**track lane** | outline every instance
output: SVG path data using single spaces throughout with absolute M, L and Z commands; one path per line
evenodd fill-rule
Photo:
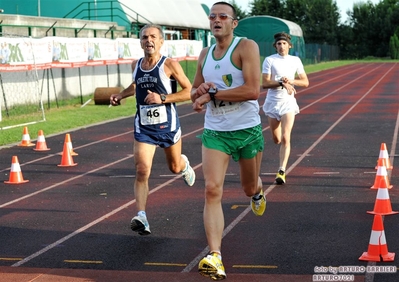
M 235 219 L 237 218 L 237 210 L 233 210 L 235 211 L 230 215 L 229 208 L 235 203 L 239 205 L 248 205 L 248 204 L 245 198 L 243 202 L 243 198 L 242 193 L 239 188 L 239 184 L 237 183 L 237 179 L 234 175 L 234 172 L 233 175 L 229 176 L 227 179 L 230 187 L 227 189 L 226 194 L 228 194 L 228 198 L 230 205 L 226 205 L 226 210 L 228 211 L 229 215 L 226 216 L 227 222 L 231 222 Z M 202 191 L 203 183 L 199 182 L 197 186 L 196 184 L 195 195 L 200 198 L 196 200 L 194 199 L 189 199 L 196 202 L 193 203 L 193 206 L 197 207 L 195 209 L 198 214 L 192 216 L 191 219 L 199 225 L 195 228 L 199 233 L 199 229 L 203 227 L 201 227 L 201 215 L 200 217 L 201 210 L 203 203 L 202 198 L 203 196 Z M 188 147 L 188 151 L 194 156 L 198 153 L 200 144 L 199 139 L 194 137 L 189 139 L 183 144 L 183 148 Z M 227 258 L 229 257 L 233 257 L 237 255 L 238 254 L 236 253 L 243 254 L 243 252 L 238 252 L 233 249 L 229 249 L 228 246 L 231 243 L 225 243 L 227 250 L 223 252 L 226 253 L 225 257 L 228 257 L 224 259 L 228 261 L 224 263 L 230 266 L 229 260 L 230 262 L 231 260 Z M 193 242 L 186 242 L 189 244 L 184 244 L 186 245 L 188 250 L 192 249 L 196 250 L 195 246 L 193 249 L 193 246 L 198 245 L 199 242 L 202 245 L 206 244 L 201 235 L 201 237 L 196 239 L 194 238 Z M 269 165 L 270 159 L 274 159 L 276 155 L 274 151 L 273 153 L 267 154 L 273 157 L 269 158 L 268 159 L 265 155 L 264 165 L 265 163 L 264 167 L 269 167 L 271 171 L 274 171 L 275 166 L 273 165 L 274 166 Z M 194 123 L 198 124 L 198 120 L 203 121 L 203 117 L 198 118 L 198 115 L 196 115 L 197 118 L 192 120 L 192 122 L 190 118 L 190 125 L 187 121 L 188 126 L 185 126 L 185 128 L 191 127 Z M 162 208 L 153 213 L 153 217 L 156 222 L 155 217 L 160 216 L 158 215 L 162 213 L 163 209 L 167 208 L 168 201 Z M 244 221 L 253 222 L 264 222 L 264 217 L 260 218 L 255 218 L 255 219 L 251 216 L 248 220 L 244 220 Z M 160 172 L 165 173 L 165 165 L 160 165 L 158 170 L 158 167 L 153 175 L 157 175 L 157 172 L 162 173 Z M 302 100 L 307 96 L 311 96 L 309 95 L 303 95 L 302 97 L 302 94 L 306 94 L 301 91 L 298 94 L 298 99 L 301 106 Z M 270 140 L 271 139 L 266 136 L 266 146 L 270 145 L 270 148 L 266 148 L 268 152 L 273 151 Z M 299 118 L 303 116 L 308 110 L 309 109 L 302 109 L 302 113 L 298 117 L 298 121 L 296 126 L 297 126 L 303 121 L 299 121 Z M 370 231 L 370 230 L 369 226 L 365 226 L 367 227 L 362 229 L 367 229 L 366 233 L 364 234 L 365 236 L 366 242 L 368 238 L 367 237 Z M 314 89 L 314 94 L 311 95 L 317 96 L 317 94 L 322 93 L 320 89 Z M 234 237 L 240 238 L 239 234 L 236 234 L 235 230 L 239 229 L 238 225 L 237 227 L 234 227 L 233 232 L 235 236 Z M 157 160 L 159 159 L 159 163 L 161 164 L 162 162 L 163 155 L 162 154 L 158 157 L 157 155 Z M 178 240 L 173 244 L 173 247 L 176 251 L 176 246 L 179 246 L 180 242 L 179 243 Z M 264 236 L 269 234 L 264 234 L 263 230 L 262 232 L 256 232 L 257 235 L 255 238 L 258 236 L 262 236 L 261 233 Z M 256 270 L 250 270 L 259 273 L 264 273 L 265 270 L 254 269 Z M 195 146 L 191 149 L 191 145 L 190 147 L 185 144 L 193 142 Z M 228 272 L 229 273 L 235 273 L 235 268 L 231 269 L 229 267 Z M 307 190 L 308 187 L 305 184 L 305 187 L 300 187 L 297 189 L 302 190 Z M 268 178 L 272 180 L 273 176 L 265 177 L 267 176 L 263 177 L 266 183 Z M 227 193 L 231 190 L 236 192 L 232 192 L 233 196 L 231 200 L 230 199 L 230 193 Z M 81 142 L 80 138 L 76 139 L 75 137 L 73 140 L 75 146 L 75 140 L 77 140 L 79 144 Z M 145 242 L 149 243 L 153 241 L 151 239 L 147 239 L 144 241 L 143 239 L 145 246 Z M 194 252 L 191 251 L 189 257 L 188 255 L 188 259 L 191 255 L 191 258 L 195 256 Z M 164 181 L 163 177 L 159 177 L 159 179 L 155 179 L 153 180 L 160 181 Z M 376 149 L 376 153 L 373 154 L 375 155 L 379 154 L 378 153 L 379 145 Z M 294 156 L 295 155 L 291 154 L 291 160 L 290 162 L 294 160 Z M 166 212 L 169 214 L 175 214 L 175 212 L 171 211 Z M 153 268 L 157 269 L 157 267 L 148 267 L 148 266 L 144 268 L 146 269 L 150 268 L 153 269 Z M 318 105 L 322 104 L 322 102 L 318 100 L 318 103 L 313 105 Z M 172 230 L 169 236 L 173 238 L 173 230 Z M 269 197 L 269 203 L 270 201 L 270 196 L 272 196 L 276 191 L 272 192 Z M 232 236 L 231 234 L 224 239 L 227 240 Z M 171 202 L 175 204 L 175 206 L 178 201 L 178 200 L 176 200 Z M 189 107 L 187 107 L 183 109 L 188 111 L 190 111 Z M 151 197 L 155 195 L 160 193 L 160 189 L 157 193 L 154 193 Z M 236 170 L 235 169 L 233 164 L 231 171 L 232 171 Z M 125 237 L 127 236 L 126 240 L 131 237 L 129 235 L 125 235 Z M 367 241 L 363 246 L 365 249 L 367 245 Z M 276 220 L 279 218 L 278 214 L 274 214 L 276 215 Z M 167 216 L 171 218 L 176 218 L 176 216 Z M 306 213 L 305 209 L 301 215 L 306 214 Z M 238 268 L 238 271 L 243 271 L 243 269 Z M 268 216 L 267 221 L 271 220 L 270 216 L 269 218 Z M 345 198 L 345 193 L 344 195 L 343 193 L 342 198 Z M 284 195 L 289 198 L 290 198 L 290 195 Z M 356 83 L 351 83 L 352 87 Z M 95 135 L 91 135 L 93 136 L 91 137 L 95 139 Z M 77 162 L 80 157 L 76 157 Z M 294 173 L 296 169 L 293 169 L 292 173 Z M 305 173 L 305 176 L 309 177 L 309 175 Z M 287 186 L 287 190 L 290 188 L 288 184 Z M 159 200 L 154 200 L 154 202 L 159 202 Z M 127 229 L 125 234 L 129 234 Z M 154 250 L 154 255 L 156 255 L 156 250 Z M 267 274 L 271 270 L 266 270 Z M 292 176 L 293 180 L 297 177 Z M 187 197 L 186 193 L 183 198 Z M 337 94 L 333 94 L 338 96 L 339 94 L 338 92 Z M 278 221 L 274 223 L 278 225 Z M 134 268 L 138 267 L 134 264 Z M 282 196 L 280 192 L 279 194 L 277 195 Z M 297 196 L 301 193 L 296 193 Z M 285 248 L 280 249 L 285 251 Z M 25 176 L 25 171 L 23 167 L 24 173 Z M 178 219 L 174 224 L 179 221 Z M 322 116 L 323 111 L 322 110 L 321 115 Z M 295 137 L 293 137 L 293 140 L 295 140 Z M 271 212 L 272 214 L 273 210 L 272 208 Z M 316 217 L 314 220 L 318 220 Z M 125 221 L 127 220 L 125 219 L 121 219 Z M 176 235 L 174 236 L 178 237 L 180 236 Z M 260 255 L 256 255 L 257 258 Z M 307 273 L 309 273 L 309 270 L 307 270 Z M 179 111 L 182 109 L 184 108 L 180 108 Z M 272 204 L 273 202 L 273 197 L 272 199 Z M 244 272 L 249 270 L 244 270 Z M 328 120 L 325 122 L 328 123 Z M 1 151 L 0 151 L 1 154 L 3 152 Z M 339 79 L 337 76 L 337 80 Z M 337 114 L 339 115 L 339 111 Z M 264 170 L 262 169 L 262 171 L 266 171 Z M 198 171 L 197 169 L 197 173 L 198 175 Z M 151 201 L 152 197 L 149 201 Z M 282 209 L 283 211 L 286 209 Z M 295 210 L 294 208 L 294 212 L 295 214 Z M 162 223 L 160 220 L 160 224 Z M 235 245 L 237 244 L 233 244 L 231 245 Z M 184 260 L 184 261 L 188 261 L 188 260 Z M 272 263 L 269 265 L 273 265 Z M 241 222 L 243 221 L 238 220 Z M 245 247 L 245 243 L 244 246 L 242 247 Z M 176 190 L 179 191 L 179 189 Z M 200 178 L 199 179 L 201 182 Z M 280 216 L 281 218 L 281 213 Z M 273 224 L 273 219 L 272 222 Z M 281 270 L 281 265 L 280 268 Z

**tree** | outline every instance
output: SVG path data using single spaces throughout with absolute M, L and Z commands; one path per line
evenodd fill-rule
M 351 26 L 344 24 L 342 24 L 338 26 L 337 33 L 337 39 L 338 45 L 340 52 L 340 58 L 343 59 L 351 59 L 358 58 L 357 49 L 357 43 L 353 40 L 354 36 L 352 27 L 349 27 Z
M 324 44 L 337 45 L 337 29 L 340 17 L 338 8 L 336 2 L 332 0 L 286 0 L 286 9 L 284 9 L 284 18 L 300 25 L 304 34 L 305 42 Z
M 368 0 L 365 3 L 360 0 L 353 5 L 352 11 L 347 10 L 348 19 L 344 24 L 340 24 L 340 15 L 336 0 L 253 0 L 250 3 L 250 10 L 249 15 L 253 16 L 260 15 L 266 15 L 273 16 L 294 22 L 300 26 L 303 32 L 304 38 L 306 43 L 312 43 L 334 45 L 340 46 L 340 54 L 345 58 L 363 58 L 367 56 L 385 57 L 389 55 L 390 47 L 390 40 L 399 24 L 399 0 L 381 0 L 376 6 Z
M 279 0 L 252 0 L 254 1 L 248 3 L 251 7 L 250 15 L 255 16 L 261 15 L 265 15 L 277 17 L 282 17 L 284 8 L 284 2 Z
M 389 48 L 389 41 L 391 36 L 395 33 L 395 29 L 399 26 L 399 0 L 386 0 L 379 3 L 375 6 L 375 19 L 374 23 L 373 28 L 370 33 L 372 39 L 371 50 L 375 52 L 374 55 L 378 57 L 383 57 L 388 56 Z
M 305 42 L 326 44 L 337 44 L 336 35 L 336 30 L 338 26 L 339 18 L 339 12 L 335 1 L 331 0 L 254 0 L 250 2 L 251 8 L 250 15 L 268 15 L 277 17 L 294 22 L 301 27 L 304 35 Z
M 248 14 L 239 6 L 238 5 L 235 0 L 232 0 L 228 2 L 235 8 L 237 16 L 237 19 L 240 19 L 238 20 L 248 17 Z
M 305 24 L 308 16 L 306 12 L 307 8 L 307 1 L 297 0 L 291 0 L 286 2 L 286 9 L 284 9 L 283 18 L 289 19 L 289 20 L 294 22 L 301 26 Z
M 357 58 L 362 58 L 372 54 L 372 50 L 371 45 L 373 40 L 370 32 L 373 28 L 374 24 L 373 23 L 375 16 L 375 9 L 373 3 L 355 3 L 353 7 L 353 11 L 351 15 L 351 20 L 353 29 L 354 37 L 354 42 L 357 46 Z
M 391 59 L 399 59 L 399 39 L 397 35 L 395 34 L 392 36 L 391 36 L 389 44 L 389 50 Z
M 390 38 L 394 33 L 397 26 L 399 26 L 399 0 L 383 0 L 375 6 L 371 2 L 363 3 L 358 3 L 354 4 L 352 13 L 349 13 L 350 17 L 350 25 L 352 26 L 354 34 L 354 40 L 358 47 L 358 57 L 361 58 L 368 56 L 384 57 L 388 56 Z

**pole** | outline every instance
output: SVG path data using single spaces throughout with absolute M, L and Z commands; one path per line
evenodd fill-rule
M 95 14 L 95 19 L 97 22 L 97 0 L 94 0 L 94 4 Z

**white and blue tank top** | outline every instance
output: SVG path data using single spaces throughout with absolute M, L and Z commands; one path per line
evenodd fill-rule
M 166 74 L 164 68 L 164 64 L 167 57 L 162 56 L 155 66 L 150 70 L 145 70 L 141 68 L 141 65 L 143 58 L 139 59 L 133 72 L 133 79 L 136 84 L 136 101 L 135 132 L 147 134 L 159 134 L 172 132 L 177 130 L 180 128 L 180 124 L 175 103 L 155 104 L 147 105 L 144 101 L 147 94 L 147 90 L 160 94 L 172 94 L 172 81 Z

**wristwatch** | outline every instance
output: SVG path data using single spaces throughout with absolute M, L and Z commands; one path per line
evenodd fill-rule
M 164 94 L 160 94 L 160 99 L 161 97 L 162 104 L 164 104 L 166 100 L 166 95 Z
M 281 81 L 279 81 L 279 85 L 281 86 L 281 89 L 285 88 L 283 86 L 283 82 Z
M 208 95 L 209 94 L 211 99 L 214 103 L 214 104 L 216 108 L 216 102 L 215 95 L 216 95 L 218 91 L 217 87 L 213 88 L 212 86 L 208 91 Z

